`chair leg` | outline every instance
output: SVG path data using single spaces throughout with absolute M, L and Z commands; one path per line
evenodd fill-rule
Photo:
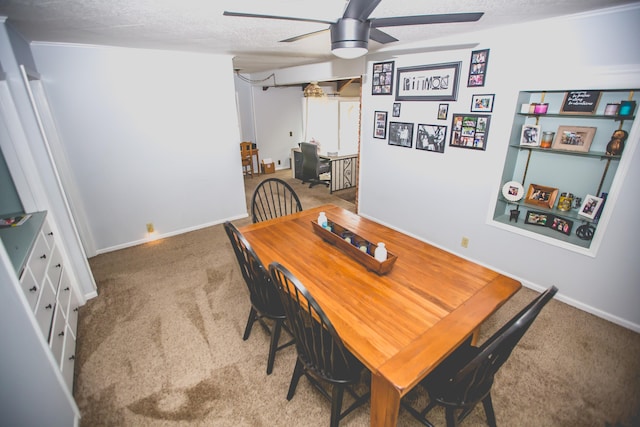
M 296 363 L 290 384 L 287 396 L 287 400 L 291 400 L 295 393 L 296 388 L 300 378 L 304 372 L 304 367 L 299 359 L 296 359 Z
M 276 320 L 272 330 L 270 346 L 268 359 L 267 372 L 268 375 L 272 373 L 275 358 L 275 354 L 277 350 L 281 331 L 282 324 L 283 320 L 279 319 Z
M 249 338 L 252 328 L 253 324 L 255 321 L 257 317 L 257 311 L 252 306 L 249 316 L 245 329 L 243 340 L 247 340 Z
M 492 403 L 491 395 L 487 393 L 487 395 L 482 401 L 486 416 L 488 425 L 491 427 L 497 427 L 497 425 L 494 411 Z
M 446 421 L 447 427 L 457 427 L 457 419 L 455 413 L 455 409 L 452 407 L 446 407 L 445 412 Z
M 330 423 L 330 427 L 338 427 L 339 422 L 344 392 L 344 386 L 334 385 L 333 384 L 332 397 L 331 418 Z

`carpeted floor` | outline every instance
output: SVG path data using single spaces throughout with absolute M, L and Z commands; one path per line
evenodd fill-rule
M 247 342 L 241 338 L 249 311 L 248 294 L 223 227 L 220 225 L 95 257 L 90 260 L 100 294 L 81 308 L 78 329 L 76 376 L 74 394 L 82 415 L 81 426 L 327 426 L 329 422 L 329 404 L 303 378 L 292 401 L 285 398 L 295 360 L 295 350 L 292 346 L 277 354 L 273 375 L 266 376 L 268 337 L 263 328 L 255 327 Z M 504 426 L 639 426 L 640 419 L 640 335 L 554 300 L 549 303 L 497 376 L 492 395 L 498 424 Z M 354 205 L 321 187 L 308 188 L 290 178 L 290 171 L 281 171 L 276 174 L 245 179 L 248 199 L 260 179 L 277 176 L 291 181 L 305 208 L 328 202 L 352 209 Z M 485 323 L 480 340 L 485 338 L 536 295 L 532 290 L 523 289 Z M 343 420 L 341 426 L 369 426 L 369 408 L 366 404 Z M 482 409 L 477 407 L 462 426 L 486 426 Z M 399 426 L 420 425 L 402 409 Z M 435 411 L 432 421 L 437 425 L 444 425 L 443 411 Z M 424 399 L 419 393 L 411 398 Z

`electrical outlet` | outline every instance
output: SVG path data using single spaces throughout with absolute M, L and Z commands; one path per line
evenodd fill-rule
M 465 237 L 462 237 L 461 244 L 462 247 L 464 248 L 468 248 L 469 242 L 469 238 Z
M 279 165 L 281 165 L 281 160 L 278 160 L 277 163 Z
M 155 231 L 153 223 L 148 223 L 146 224 L 147 232 L 149 233 L 153 233 Z

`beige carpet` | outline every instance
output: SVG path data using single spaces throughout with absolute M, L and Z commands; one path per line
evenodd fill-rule
M 302 378 L 294 398 L 288 402 L 285 398 L 295 359 L 295 350 L 292 346 L 277 354 L 273 375 L 265 375 L 269 336 L 256 326 L 247 342 L 241 338 L 249 310 L 248 295 L 223 227 L 220 225 L 151 243 L 94 257 L 90 260 L 100 295 L 81 308 L 78 329 L 76 377 L 74 394 L 82 415 L 81 426 L 329 426 L 329 404 Z M 553 300 L 549 303 L 498 375 L 493 390 L 493 400 L 498 424 L 504 426 L 640 426 L 640 335 Z M 331 196 L 325 187 L 308 188 L 289 178 L 290 170 L 246 180 L 249 192 L 265 177 L 280 176 L 292 182 L 306 208 L 329 201 L 354 210 L 354 205 L 336 196 Z M 483 339 L 535 296 L 535 292 L 523 288 L 483 327 Z M 369 406 L 365 405 L 344 419 L 340 426 L 368 426 Z M 484 412 L 478 407 L 462 426 L 485 426 Z M 420 425 L 401 410 L 399 426 Z M 444 425 L 443 411 L 436 411 L 431 418 L 437 425 Z

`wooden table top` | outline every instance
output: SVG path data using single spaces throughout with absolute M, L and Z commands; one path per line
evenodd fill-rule
M 325 205 L 274 220 L 246 226 L 240 229 L 265 266 L 276 260 L 289 269 L 308 289 L 323 309 L 347 347 L 375 374 L 384 378 L 402 396 L 430 372 L 486 319 L 521 287 L 519 282 L 479 265 L 333 205 Z M 328 218 L 374 243 L 383 242 L 398 258 L 393 268 L 388 274 L 381 276 L 369 271 L 314 233 L 311 222 L 316 220 L 320 211 L 325 211 Z

